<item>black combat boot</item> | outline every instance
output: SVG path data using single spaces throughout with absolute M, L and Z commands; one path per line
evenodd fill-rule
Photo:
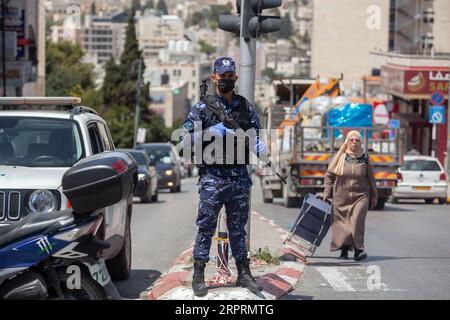
M 348 254 L 349 248 L 347 246 L 343 246 L 341 249 L 341 254 L 339 258 L 339 259 L 346 260 L 348 259 Z
M 363 260 L 367 258 L 368 255 L 367 254 L 364 250 L 360 250 L 355 248 L 354 260 L 357 261 Z
M 236 283 L 237 286 L 240 286 L 246 288 L 252 292 L 256 293 L 262 291 L 262 288 L 256 281 L 253 277 L 250 271 L 249 264 L 249 259 L 245 259 L 240 261 L 236 261 L 236 265 L 238 270 L 238 277 Z
M 205 283 L 204 272 L 206 264 L 206 261 L 202 260 L 195 260 L 194 263 L 194 271 L 192 285 L 193 291 L 195 296 L 202 297 L 206 295 L 208 291 Z

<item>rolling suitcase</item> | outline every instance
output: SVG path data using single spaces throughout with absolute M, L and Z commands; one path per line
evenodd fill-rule
M 321 243 L 323 239 L 326 235 L 331 225 L 331 221 L 332 203 L 324 201 L 313 194 L 308 194 L 304 199 L 300 212 L 293 225 L 284 242 L 291 240 L 294 235 L 297 236 L 303 240 L 309 245 L 308 249 L 311 253 L 312 256 L 316 249 Z

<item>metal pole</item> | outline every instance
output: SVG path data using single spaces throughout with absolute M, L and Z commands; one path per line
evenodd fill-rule
M 2 0 L 2 9 L 1 7 L 2 13 L 2 71 L 3 91 L 3 96 L 6 97 L 6 63 L 5 58 L 6 60 L 5 53 L 6 55 L 5 48 L 5 24 L 6 4 L 7 0 Z
M 141 80 L 142 66 L 142 62 L 140 59 L 138 62 L 138 74 L 137 85 L 136 102 L 135 109 L 134 130 L 134 140 L 133 147 L 135 148 L 137 144 L 137 139 L 138 129 L 140 114 L 140 106 L 139 106 L 141 91 Z
M 436 142 L 437 128 L 436 123 L 433 123 L 432 130 L 432 152 L 431 156 L 434 157 L 436 156 Z
M 243 38 L 242 27 L 245 22 L 244 20 L 247 0 L 241 0 L 241 12 L 240 45 L 240 58 L 239 85 L 240 95 L 244 96 L 250 103 L 254 104 L 255 76 L 256 48 L 256 38 Z M 247 250 L 250 251 L 250 235 L 251 213 L 251 191 L 249 197 L 249 207 L 248 218 L 245 230 L 246 232 L 246 242 Z M 248 166 L 249 175 L 252 177 L 252 171 L 251 166 Z

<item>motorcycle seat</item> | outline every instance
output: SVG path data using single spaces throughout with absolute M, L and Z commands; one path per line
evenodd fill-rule
M 30 214 L 19 221 L 15 222 L 0 223 L 0 247 L 15 240 L 21 239 L 43 231 L 51 232 L 63 227 L 73 221 L 73 215 L 72 210 L 66 210 L 50 213 Z

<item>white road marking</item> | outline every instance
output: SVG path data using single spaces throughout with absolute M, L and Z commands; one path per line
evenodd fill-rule
M 339 272 L 337 268 L 333 267 L 316 267 L 316 268 L 321 274 L 330 284 L 336 291 L 345 291 L 352 292 L 356 291 L 351 285 L 347 283 L 345 278 L 344 275 Z
M 366 267 L 349 267 L 340 266 L 336 267 L 314 267 L 328 282 L 332 286 L 334 290 L 342 292 L 362 292 L 377 291 L 404 292 L 404 289 L 393 289 L 388 287 L 385 283 L 381 282 L 381 277 L 378 287 L 369 288 L 368 283 L 369 274 Z M 320 286 L 324 286 L 322 283 Z

